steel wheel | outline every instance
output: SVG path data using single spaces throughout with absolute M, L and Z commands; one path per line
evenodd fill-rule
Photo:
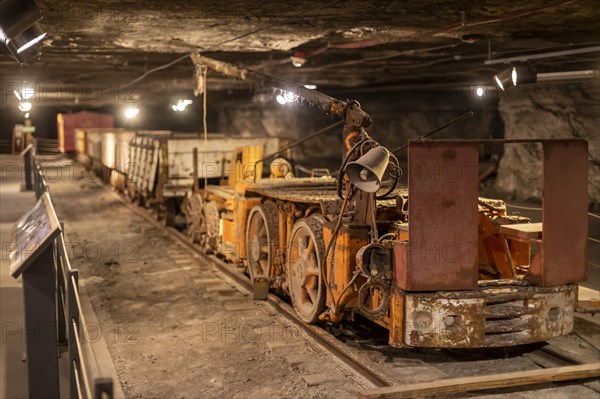
M 203 201 L 201 196 L 197 194 L 192 194 L 186 199 L 185 210 L 187 226 L 187 234 L 193 242 L 200 242 L 202 234 L 205 234 L 205 228 L 203 231 L 204 217 L 202 209 L 203 207 Z
M 287 269 L 287 277 L 291 299 L 297 313 L 302 320 L 308 323 L 314 323 L 325 308 L 325 292 L 321 276 L 321 268 L 323 264 L 325 251 L 322 232 L 323 228 L 322 222 L 316 217 L 310 217 L 306 219 L 301 219 L 296 222 L 293 228 L 288 248 Z
M 258 277 L 274 277 L 277 273 L 274 266 L 274 262 L 277 234 L 277 217 L 275 204 L 270 203 L 266 203 L 262 205 L 253 207 L 248 218 L 246 233 L 246 247 L 248 263 L 248 268 L 250 276 L 253 280 Z

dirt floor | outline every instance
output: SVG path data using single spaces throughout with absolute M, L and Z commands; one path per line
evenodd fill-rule
M 253 301 L 221 278 L 209 265 L 144 218 L 126 207 L 109 192 L 87 176 L 79 166 L 73 165 L 46 175 L 59 217 L 64 223 L 73 267 L 80 269 L 80 280 L 86 288 L 99 320 L 101 333 L 106 340 L 125 394 L 129 398 L 153 397 L 176 398 L 304 398 L 355 397 L 356 391 L 372 387 L 369 383 L 356 376 L 337 360 L 323 351 L 298 328 L 276 314 L 266 303 Z M 479 352 L 463 353 L 443 351 L 401 351 L 388 347 L 383 349 L 372 346 L 365 353 L 374 361 L 384 363 L 393 360 L 394 372 L 401 383 L 422 382 L 451 377 L 533 369 L 537 367 L 528 357 L 512 354 L 498 359 Z M 493 393 L 476 397 L 503 398 L 598 398 L 599 393 L 584 385 L 573 384 L 551 384 L 532 390 Z M 91 339 L 99 333 L 96 325 L 87 328 Z M 593 331 L 597 339 L 597 328 L 585 325 Z

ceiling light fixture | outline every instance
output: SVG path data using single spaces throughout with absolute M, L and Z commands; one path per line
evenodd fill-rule
M 299 97 L 290 91 L 283 91 L 283 98 L 284 98 L 286 102 L 290 103 L 295 102 L 298 98 Z
M 317 85 L 311 84 L 305 84 L 304 86 L 306 89 L 313 90 L 317 89 Z
M 497 86 L 503 91 L 511 84 L 513 80 L 512 78 L 513 72 L 513 68 L 509 68 L 504 70 L 496 75 L 494 75 L 494 80 Z
M 139 113 L 139 108 L 135 107 L 130 107 L 125 110 L 124 114 L 127 119 L 130 119 L 136 117 Z
M 305 64 L 306 60 L 306 53 L 303 51 L 296 50 L 294 53 L 290 58 L 291 61 L 294 67 L 301 67 Z
M 15 46 L 19 46 L 17 49 L 17 54 L 19 54 L 43 40 L 48 33 L 44 32 L 39 24 L 34 24 L 34 25 L 19 35 L 14 39 Z
M 527 63 L 518 63 L 513 66 L 512 75 L 512 81 L 514 86 L 517 86 L 517 84 L 522 84 L 537 83 L 537 76 L 535 68 L 531 64 Z
M 28 112 L 32 109 L 32 105 L 31 102 L 21 102 L 18 107 L 18 109 L 22 112 Z
M 179 99 L 176 104 L 172 104 L 171 107 L 173 111 L 178 112 L 183 112 L 186 108 L 187 106 L 192 104 L 193 102 L 192 100 L 186 99 Z
M 42 19 L 42 16 L 33 0 L 23 0 L 19 1 L 0 1 L 0 39 L 7 47 L 12 56 L 21 64 L 30 62 L 36 58 L 41 52 L 41 46 L 40 42 L 45 38 L 47 34 L 38 22 Z
M 477 96 L 482 97 L 484 95 L 484 91 L 483 87 L 477 87 L 476 92 Z
M 276 99 L 276 100 L 279 104 L 283 105 L 287 104 L 287 102 L 284 97 L 281 94 L 277 94 Z

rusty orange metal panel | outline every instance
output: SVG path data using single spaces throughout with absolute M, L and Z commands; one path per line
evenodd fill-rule
M 397 284 L 401 289 L 413 291 L 462 290 L 476 288 L 478 279 L 477 253 L 478 249 L 478 168 L 479 148 L 477 143 L 421 142 L 409 143 L 408 193 L 409 199 L 409 242 L 405 278 L 397 278 Z
M 543 143 L 544 154 L 543 159 L 543 222 L 542 245 L 543 260 L 541 267 L 533 268 L 530 273 L 530 281 L 540 286 L 553 286 L 586 281 L 586 254 L 588 223 L 588 147 L 586 141 L 553 141 Z

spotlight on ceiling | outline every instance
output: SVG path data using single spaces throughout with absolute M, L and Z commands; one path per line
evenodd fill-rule
M 6 46 L 14 58 L 21 64 L 31 62 L 41 54 L 41 41 L 45 38 L 47 34 L 38 22 L 42 19 L 42 16 L 33 0 L 4 0 L 0 2 L 0 39 Z
M 313 90 L 317 89 L 317 85 L 311 84 L 305 84 L 304 86 L 306 89 Z
M 14 37 L 10 44 L 15 46 L 17 54 L 19 54 L 38 43 L 47 35 L 38 23 L 36 23 L 26 30 L 18 35 Z
M 503 91 L 510 85 L 508 84 L 512 84 L 512 68 L 508 68 L 496 75 L 494 75 L 494 80 L 497 86 Z
M 294 67 L 301 67 L 305 64 L 306 60 L 306 52 L 296 50 L 294 53 L 290 58 L 291 61 Z
M 483 96 L 485 91 L 484 92 L 484 88 L 480 86 L 476 88 L 476 92 L 477 96 L 481 97 Z
M 499 88 L 504 91 L 510 86 L 517 86 L 517 84 L 535 83 L 537 80 L 537 75 L 534 67 L 528 63 L 517 63 L 512 65 L 500 73 L 494 76 L 494 81 Z
M 139 113 L 139 108 L 135 107 L 130 107 L 125 110 L 124 114 L 127 119 L 130 119 L 136 117 Z
M 514 87 L 518 85 L 516 84 L 521 84 L 536 83 L 537 79 L 536 69 L 529 63 L 520 63 L 513 65 L 513 67 L 511 76 Z

